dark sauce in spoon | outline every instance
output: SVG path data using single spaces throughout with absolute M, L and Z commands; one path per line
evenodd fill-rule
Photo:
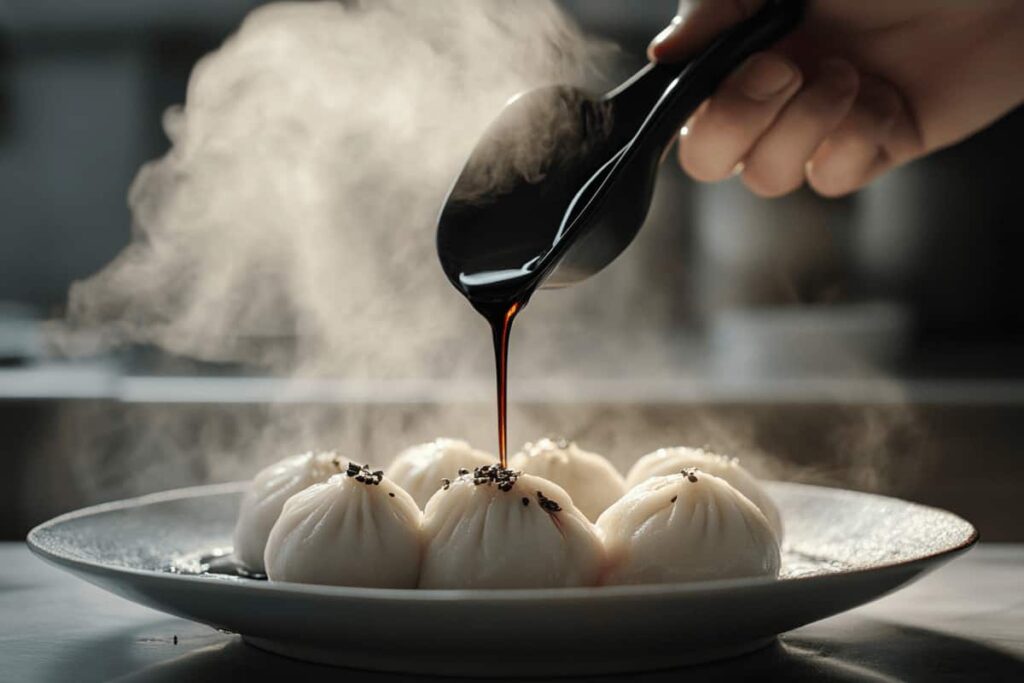
M 495 353 L 498 407 L 499 447 L 502 467 L 507 465 L 506 448 L 508 343 L 511 323 L 537 289 L 563 287 L 584 280 L 611 262 L 630 244 L 646 217 L 662 152 L 680 122 L 665 115 L 665 105 L 679 76 L 679 67 L 650 65 L 607 95 L 595 97 L 570 86 L 554 86 L 531 91 L 512 100 L 479 140 L 449 195 L 438 221 L 437 248 L 444 274 L 491 326 Z M 525 149 L 540 155 L 534 166 L 520 163 Z
M 506 400 L 508 337 L 512 320 L 538 287 L 563 287 L 585 279 L 609 264 L 631 243 L 647 216 L 660 159 L 680 126 L 734 68 L 755 51 L 774 43 L 800 21 L 804 3 L 799 0 L 772 0 L 751 17 L 727 31 L 691 60 L 675 64 L 649 64 L 607 94 L 598 97 L 568 85 L 545 86 L 515 96 L 481 135 L 447 198 L 438 221 L 437 250 L 446 277 L 490 323 L 494 340 L 498 389 L 499 448 L 503 467 L 506 462 Z
M 602 165 L 607 149 L 596 149 L 592 138 L 605 139 L 609 113 L 603 105 L 572 88 L 552 87 L 531 92 L 510 104 L 480 142 L 452 190 L 440 218 L 437 242 L 441 265 L 448 278 L 490 325 L 494 348 L 497 398 L 498 448 L 502 468 L 507 466 L 507 402 L 509 337 L 512 323 L 537 288 L 546 284 L 575 209 L 589 201 L 589 196 L 580 203 L 580 190 Z M 535 138 L 546 140 L 548 155 L 538 167 L 521 177 L 516 170 L 505 169 L 505 181 L 481 191 L 479 178 L 491 178 L 493 160 L 506 158 Z

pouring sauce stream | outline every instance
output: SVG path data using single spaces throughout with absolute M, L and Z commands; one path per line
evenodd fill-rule
M 525 303 L 521 301 L 515 301 L 510 304 L 506 302 L 498 303 L 474 303 L 474 307 L 483 315 L 491 327 L 494 347 L 497 397 L 498 439 L 500 463 L 502 468 L 507 468 L 507 402 L 508 348 L 512 322 Z

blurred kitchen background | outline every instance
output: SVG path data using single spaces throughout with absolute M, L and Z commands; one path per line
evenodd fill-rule
M 1024 116 L 1019 110 L 970 140 L 890 175 L 853 197 L 827 201 L 805 191 L 780 200 L 760 201 L 732 182 L 699 187 L 666 162 L 647 227 L 622 259 L 577 292 L 537 295 L 513 340 L 511 444 L 549 433 L 571 436 L 626 468 L 634 458 L 662 444 L 706 445 L 741 456 L 771 476 L 872 490 L 948 508 L 976 523 L 985 539 L 1024 541 L 1024 284 L 1024 212 L 1019 164 Z M 182 102 L 190 71 L 199 57 L 215 49 L 257 3 L 243 0 L 6 0 L 0 11 L 0 538 L 18 538 L 48 516 L 87 504 L 179 486 L 238 478 L 294 448 L 337 446 L 357 459 L 385 463 L 398 448 L 445 433 L 494 448 L 493 384 L 486 363 L 472 376 L 448 380 L 432 372 L 382 379 L 335 376 L 289 380 L 249 365 L 198 362 L 139 345 L 63 358 L 46 339 L 47 321 L 62 316 L 71 283 L 96 273 L 128 243 L 132 229 L 125 193 L 141 164 L 167 152 L 160 116 L 168 106 Z M 622 74 L 641 65 L 646 43 L 674 13 L 675 1 L 567 0 L 561 4 L 583 27 L 622 46 Z M 531 328 L 559 318 L 576 323 L 564 340 L 565 373 L 531 373 Z M 607 336 L 619 338 L 578 367 L 574 351 Z M 488 340 L 482 325 L 464 344 L 486 360 Z M 630 287 L 629 306 L 602 308 L 609 291 Z M 450 306 L 466 306 L 453 290 Z

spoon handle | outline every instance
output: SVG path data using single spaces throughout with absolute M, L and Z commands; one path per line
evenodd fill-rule
M 670 142 L 681 125 L 736 67 L 756 51 L 767 48 L 791 31 L 801 20 L 805 3 L 801 0 L 768 0 L 760 10 L 751 17 L 726 31 L 705 49 L 690 60 L 680 63 L 647 65 L 628 80 L 605 96 L 605 100 L 614 100 L 616 116 L 620 121 L 638 118 L 642 125 L 641 136 L 660 147 Z

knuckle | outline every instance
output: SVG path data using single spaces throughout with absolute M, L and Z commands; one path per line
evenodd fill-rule
M 734 138 L 751 136 L 750 117 L 744 113 L 740 107 L 732 106 L 720 100 L 711 103 L 702 121 L 703 127 L 710 130 L 715 135 Z

